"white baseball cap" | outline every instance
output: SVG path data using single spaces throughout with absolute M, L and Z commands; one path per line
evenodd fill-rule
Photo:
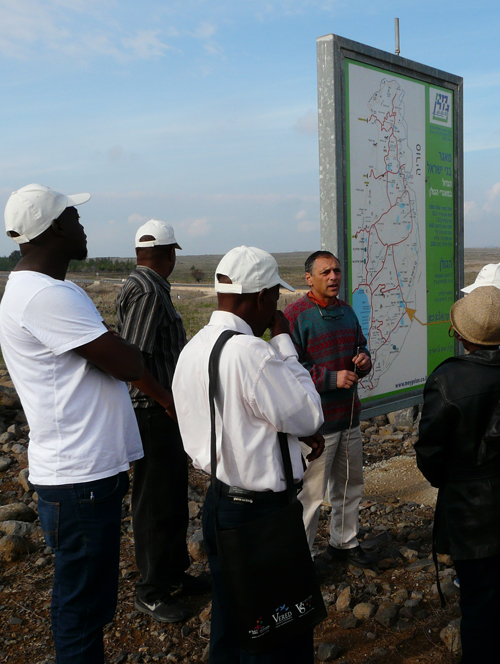
M 26 243 L 37 237 L 47 229 L 54 220 L 58 218 L 67 207 L 79 205 L 88 201 L 91 197 L 89 193 L 76 194 L 68 196 L 39 184 L 31 184 L 11 193 L 6 205 L 4 215 L 6 231 L 7 235 L 17 243 L 22 244 Z M 19 235 L 12 236 L 13 231 Z
M 273 256 L 267 252 L 255 247 L 240 246 L 229 251 L 218 264 L 215 275 L 215 291 L 221 293 L 232 293 L 236 294 L 255 293 L 279 285 L 293 292 L 296 290 L 279 277 L 277 263 Z M 225 275 L 231 279 L 231 284 L 220 283 L 217 278 L 217 274 Z
M 494 286 L 500 289 L 500 263 L 498 264 L 488 264 L 483 267 L 478 274 L 474 283 L 462 289 L 462 292 L 469 293 L 478 287 L 489 286 Z
M 172 226 L 165 222 L 154 219 L 151 219 L 138 229 L 135 236 L 135 247 L 151 247 L 161 245 L 174 245 L 177 249 L 182 249 L 176 240 Z M 140 238 L 144 236 L 150 236 L 154 238 L 154 240 L 140 241 Z

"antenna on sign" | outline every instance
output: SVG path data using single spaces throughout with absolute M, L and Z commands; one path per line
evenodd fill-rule
M 399 18 L 394 18 L 395 24 L 395 53 L 396 55 L 400 55 L 400 43 L 399 22 Z

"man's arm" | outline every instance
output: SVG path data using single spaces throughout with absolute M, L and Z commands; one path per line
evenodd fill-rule
M 143 376 L 144 370 L 144 363 L 141 351 L 135 346 L 114 334 L 110 332 L 106 332 L 94 340 L 88 343 L 72 349 L 82 357 L 102 370 L 117 379 L 125 382 L 138 380 Z
M 171 391 L 163 387 L 153 376 L 146 367 L 142 376 L 139 380 L 131 381 L 132 385 L 162 406 L 170 417 L 177 422 L 177 418 L 172 393 Z

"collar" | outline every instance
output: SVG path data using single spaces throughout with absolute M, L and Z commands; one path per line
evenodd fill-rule
M 252 329 L 243 319 L 229 312 L 216 310 L 212 314 L 208 325 L 219 326 L 229 329 L 235 330 L 244 334 L 254 336 Z
M 323 308 L 325 308 L 329 306 L 341 306 L 340 303 L 338 296 L 333 304 L 327 304 L 315 297 L 312 291 L 308 291 L 306 295 L 312 302 Z
M 158 273 L 153 269 L 143 265 L 137 265 L 136 268 L 137 271 L 145 273 L 149 278 L 162 286 L 170 292 L 171 288 L 170 282 L 164 278 Z

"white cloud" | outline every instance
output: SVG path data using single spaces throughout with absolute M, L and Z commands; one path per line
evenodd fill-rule
M 297 229 L 298 233 L 305 234 L 320 230 L 319 229 L 319 223 L 307 220 L 303 220 L 297 225 Z
M 132 213 L 127 219 L 127 221 L 132 224 L 136 224 L 138 226 L 144 224 L 148 219 L 148 218 L 144 216 L 137 213 Z
M 160 30 L 139 30 L 134 38 L 127 38 L 122 41 L 125 47 L 133 52 L 139 58 L 144 59 L 161 56 L 172 47 L 162 42 L 159 36 Z
M 210 230 L 210 226 L 207 217 L 201 217 L 191 221 L 186 221 L 181 224 L 182 227 L 187 229 L 188 236 L 195 237 L 205 236 L 209 234 Z
M 318 117 L 316 111 L 310 110 L 305 115 L 298 119 L 296 123 L 293 128 L 299 133 L 309 135 L 318 135 Z

